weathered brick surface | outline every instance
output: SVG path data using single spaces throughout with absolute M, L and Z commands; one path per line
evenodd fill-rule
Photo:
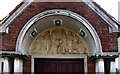
M 90 22 L 93 26 L 97 32 L 100 38 L 102 45 L 103 52 L 104 50 L 105 52 L 112 51 L 118 51 L 117 48 L 117 34 L 109 34 L 108 31 L 108 24 L 104 21 L 95 13 L 91 10 L 88 6 L 81 2 L 80 3 L 76 2 L 70 2 L 66 3 L 66 2 L 61 3 L 49 2 L 43 3 L 37 2 L 35 2 L 31 4 L 20 16 L 15 19 L 16 20 L 12 22 L 9 27 L 10 27 L 9 32 L 11 33 L 7 34 L 6 33 L 3 37 L 2 35 L 2 50 L 4 51 L 6 50 L 13 51 L 15 50 L 15 46 L 18 35 L 20 31 L 25 24 L 29 20 L 34 16 L 46 10 L 56 9 L 60 9 L 69 10 L 76 13 L 80 15 Z
M 31 72 L 31 56 L 29 54 L 30 60 L 28 61 L 23 61 L 23 72 L 24 74 L 29 73 L 30 74 Z
M 89 56 L 87 56 L 87 59 L 88 71 L 89 74 L 96 74 L 94 73 L 95 71 L 95 62 L 90 62 L 89 60 Z
M 109 25 L 103 20 L 86 5 L 85 4 L 81 2 L 82 3 L 76 2 L 70 2 L 66 3 L 62 2 L 57 3 L 53 2 L 47 2 L 43 3 L 37 2 L 32 3 L 19 17 L 18 17 L 10 24 L 9 29 L 9 34 L 6 34 L 2 36 L 2 50 L 4 51 L 8 50 L 6 51 L 15 51 L 17 36 L 18 38 L 19 33 L 22 28 L 28 21 L 29 20 L 34 16 L 44 11 L 54 9 L 59 9 L 68 10 L 76 13 L 80 15 L 90 22 L 97 32 L 100 38 L 102 46 L 103 51 L 106 52 L 118 51 L 117 46 L 117 35 L 115 32 L 114 34 L 112 33 L 110 34 L 108 29 Z M 30 61 L 24 61 L 24 72 L 28 72 L 30 71 Z M 89 59 L 88 62 L 88 71 L 91 72 L 95 71 L 94 66 L 94 61 L 93 63 L 89 62 Z M 29 65 L 27 65 L 28 63 Z

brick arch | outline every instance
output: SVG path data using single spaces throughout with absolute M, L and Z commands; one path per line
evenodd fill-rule
M 89 34 L 88 38 L 86 38 L 86 43 L 89 43 L 86 45 L 89 45 L 88 47 L 90 47 L 88 49 L 92 48 L 94 45 L 94 48 L 89 51 L 93 50 L 91 54 L 91 55 L 97 53 L 98 52 L 102 52 L 102 49 L 101 42 L 97 33 L 92 25 L 85 19 L 81 16 L 73 12 L 66 10 L 47 10 L 49 11 L 45 11 L 35 16 L 27 22 L 23 28 L 22 29 L 18 37 L 16 47 L 16 51 L 18 51 L 24 54 L 28 55 L 28 52 L 29 48 L 25 48 L 25 46 L 31 47 L 29 46 L 31 45 L 25 45 L 25 42 L 27 44 L 24 37 L 26 36 L 28 31 L 32 25 L 38 21 L 47 17 L 55 15 L 59 16 L 68 17 L 73 19 L 81 23 L 82 23 L 82 24 L 86 30 L 87 32 L 88 30 Z M 93 41 L 93 46 L 90 46 L 89 38 L 90 35 L 91 39 L 90 40 Z

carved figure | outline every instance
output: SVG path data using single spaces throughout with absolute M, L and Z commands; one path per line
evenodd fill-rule
M 50 32 L 51 36 L 50 34 L 51 41 L 51 45 L 49 51 L 49 53 L 54 54 L 56 54 L 57 47 L 58 43 L 58 41 L 56 41 L 56 34 L 54 30 L 51 30 Z
M 31 51 L 29 52 L 34 54 L 36 53 L 45 54 L 88 54 L 88 50 L 86 44 L 84 42 L 78 35 L 71 31 L 66 29 L 60 28 L 53 28 L 55 29 L 50 29 L 42 33 L 37 37 L 39 38 L 36 38 L 32 44 Z
M 64 30 L 62 28 L 61 33 L 61 53 L 64 53 L 68 51 L 67 44 L 66 40 L 67 42 L 67 36 Z

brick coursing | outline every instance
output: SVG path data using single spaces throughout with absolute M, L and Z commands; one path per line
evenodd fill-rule
M 30 74 L 31 72 L 31 55 L 29 55 L 30 60 L 28 61 L 23 61 L 23 74 L 29 73 Z
M 91 23 L 92 25 L 95 29 L 97 31 L 98 35 L 100 38 L 102 46 L 103 52 L 113 52 L 118 51 L 117 44 L 117 33 L 109 33 L 109 25 L 102 19 L 93 11 L 86 5 L 84 3 L 80 2 L 81 3 L 77 2 L 58 2 L 60 3 L 54 2 L 33 2 L 26 10 L 11 23 L 9 27 L 9 34 L 6 34 L 2 36 L 2 50 L 5 51 L 15 51 L 16 43 L 18 36 L 22 28 L 28 21 L 29 20 L 34 16 L 42 12 L 47 10 L 58 9 L 68 10 L 76 13 L 80 15 L 85 18 L 85 19 L 89 21 L 90 25 Z M 30 61 L 26 62 L 25 60 L 24 64 L 29 64 L 29 65 L 25 65 L 24 66 L 24 71 L 27 72 L 25 71 L 30 71 L 30 68 L 26 67 L 30 65 L 29 63 L 30 63 Z M 88 61 L 88 68 L 90 72 L 93 71 L 95 70 L 93 69 L 91 69 L 91 65 L 94 65 Z
M 100 38 L 102 46 L 103 51 L 106 52 L 110 51 L 110 52 L 114 51 L 118 51 L 117 46 L 117 34 L 114 33 L 110 34 L 108 29 L 109 25 L 103 20 L 95 13 L 91 10 L 88 6 L 81 2 L 80 3 L 76 2 L 70 2 L 66 3 L 62 2 L 57 3 L 53 2 L 47 2 L 43 3 L 37 2 L 32 3 L 19 17 L 18 17 L 10 24 L 9 29 L 9 34 L 4 34 L 6 35 L 2 36 L 2 50 L 4 51 L 8 50 L 9 51 L 15 51 L 15 47 L 16 41 L 20 31 L 22 28 L 28 21 L 29 20 L 34 16 L 44 11 L 54 9 L 60 9 L 69 10 L 76 13 L 80 15 L 90 22 L 97 32 Z
M 95 71 L 95 61 L 91 62 L 89 60 L 89 56 L 87 56 L 87 62 L 88 70 L 88 74 L 96 74 L 94 73 Z

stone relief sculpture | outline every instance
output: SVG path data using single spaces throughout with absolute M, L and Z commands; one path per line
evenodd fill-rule
M 57 47 L 59 44 L 59 43 L 56 39 L 58 38 L 56 36 L 58 31 L 54 30 L 52 30 L 50 31 L 51 35 L 50 33 L 51 45 L 49 51 L 49 53 L 54 54 L 58 53 L 55 51 L 57 51 Z
M 30 53 L 31 54 L 88 54 L 88 50 L 86 45 L 82 38 L 77 34 L 76 33 L 71 31 L 67 29 L 61 28 L 53 28 L 51 29 L 50 29 L 46 31 L 41 33 L 33 42 L 31 46 Z

